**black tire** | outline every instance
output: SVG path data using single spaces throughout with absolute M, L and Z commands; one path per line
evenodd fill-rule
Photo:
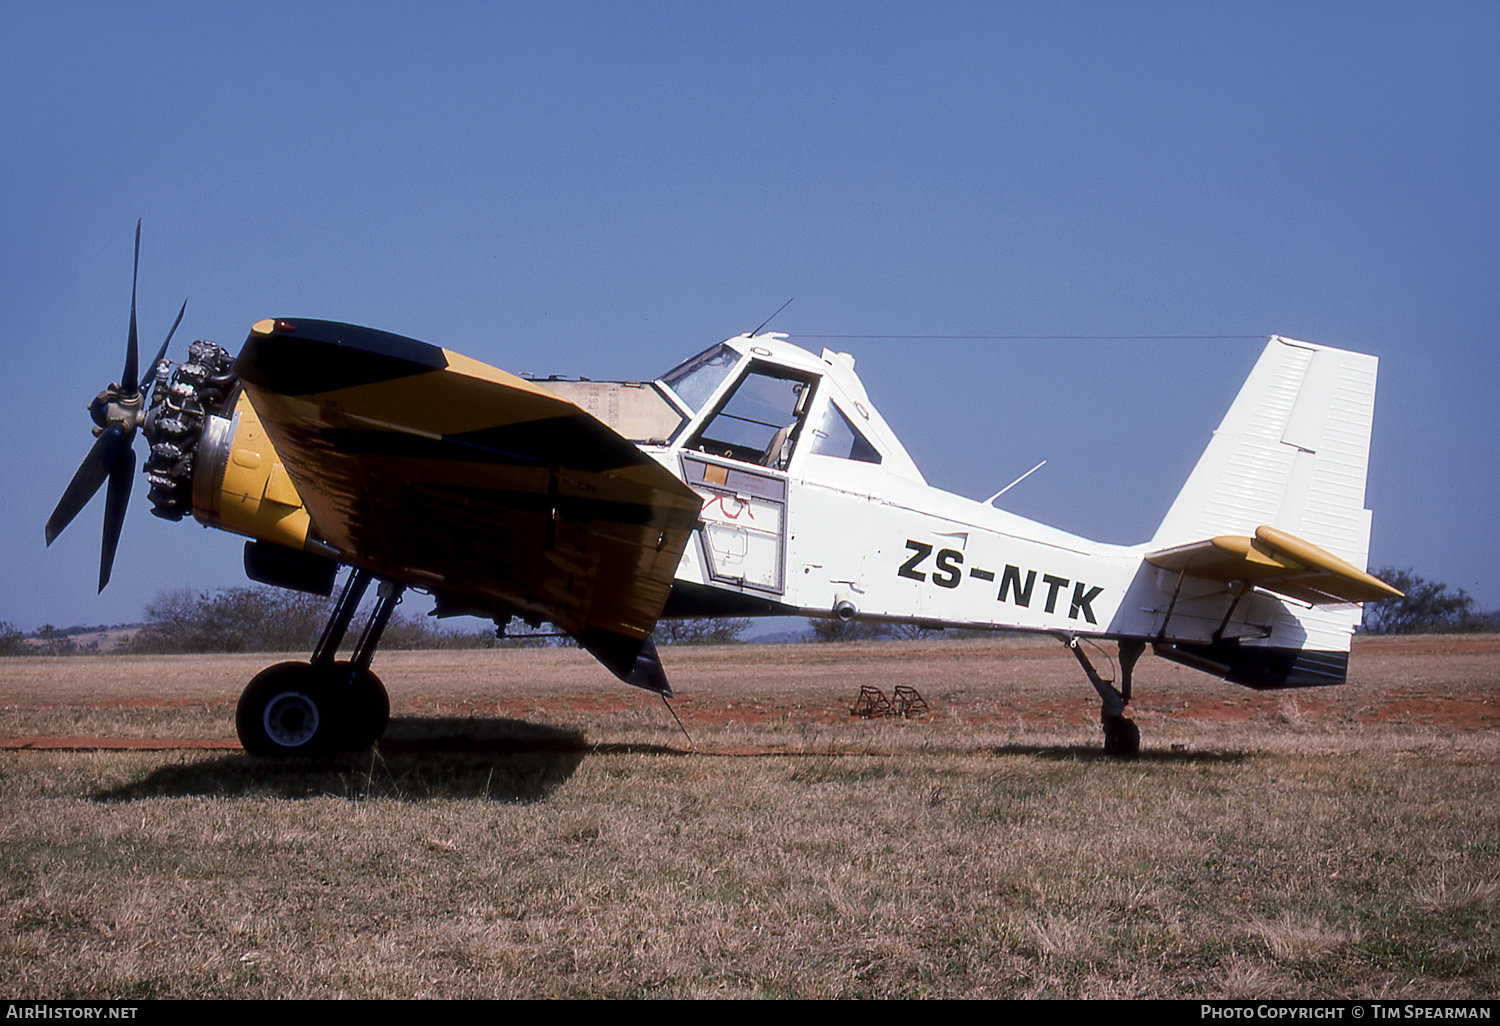
M 1105 753 L 1120 759 L 1133 759 L 1138 757 L 1140 749 L 1140 736 L 1139 729 L 1133 721 L 1123 716 L 1102 716 L 1105 737 L 1104 746 Z
M 363 751 L 368 749 L 382 736 L 388 725 L 390 717 L 390 706 L 388 694 L 379 678 L 369 670 L 356 671 L 351 680 L 347 676 L 350 664 L 338 662 L 334 679 L 340 682 L 338 700 L 342 704 L 343 740 L 341 747 L 349 751 Z
M 272 665 L 253 678 L 240 697 L 236 712 L 236 730 L 243 748 L 250 755 L 280 758 L 325 756 L 338 747 L 338 721 L 343 719 L 331 696 L 326 672 L 320 672 L 308 663 L 291 662 Z

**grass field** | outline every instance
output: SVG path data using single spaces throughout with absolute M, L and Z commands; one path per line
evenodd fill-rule
M 381 749 L 329 765 L 266 765 L 229 751 L 0 751 L 0 989 L 13 997 L 1315 997 L 1495 998 L 1500 992 L 1500 638 L 1360 641 L 1345 688 L 1258 695 L 1147 656 L 1136 673 L 1143 757 L 1120 764 L 1098 754 L 1097 701 L 1061 644 L 1028 640 L 672 649 L 665 655 L 695 752 L 657 697 L 619 685 L 585 655 L 566 650 L 383 654 L 375 666 L 391 689 L 395 720 Z M 227 738 L 236 695 L 265 657 L 0 659 L 0 737 Z M 916 686 L 931 708 L 922 719 L 869 721 L 848 715 L 862 684 Z

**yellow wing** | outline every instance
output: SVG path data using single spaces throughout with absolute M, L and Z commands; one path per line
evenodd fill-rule
M 696 494 L 650 457 L 583 410 L 538 385 L 447 350 L 401 336 L 334 322 L 280 318 L 255 324 L 235 368 L 310 516 L 315 534 L 339 550 L 344 561 L 494 615 L 512 613 L 545 619 L 574 635 L 619 674 L 632 663 L 660 614 L 701 505 Z

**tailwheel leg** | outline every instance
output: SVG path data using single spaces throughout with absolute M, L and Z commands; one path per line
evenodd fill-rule
M 1133 640 L 1119 641 L 1120 669 L 1121 676 L 1118 689 L 1113 681 L 1104 680 L 1097 672 L 1075 636 L 1068 636 L 1065 640 L 1101 699 L 1101 723 L 1104 735 L 1104 749 L 1107 754 L 1123 759 L 1132 759 L 1138 756 L 1140 748 L 1140 735 L 1138 726 L 1124 714 L 1131 697 L 1131 679 L 1134 666 L 1145 649 L 1144 642 Z
M 249 754 L 274 757 L 324 756 L 340 751 L 358 751 L 370 747 L 383 733 L 389 721 L 389 697 L 382 683 L 370 668 L 377 646 L 404 588 L 392 582 L 381 582 L 377 604 L 350 661 L 337 660 L 337 651 L 373 576 L 366 570 L 352 571 L 310 661 L 276 664 L 256 676 L 242 693 L 236 712 L 236 728 L 243 747 Z

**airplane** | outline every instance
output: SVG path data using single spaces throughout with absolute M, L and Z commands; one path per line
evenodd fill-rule
M 272 665 L 252 679 L 237 702 L 236 729 L 245 751 L 261 757 L 320 756 L 372 746 L 389 723 L 389 695 L 370 667 L 386 622 L 406 588 L 431 593 L 437 616 L 465 615 L 556 626 L 627 684 L 673 695 L 651 634 L 659 618 L 789 616 L 1050 634 L 1069 647 L 1100 700 L 1105 752 L 1127 759 L 1140 753 L 1140 731 L 1128 717 L 1134 665 L 1149 645 L 1157 655 L 1256 690 L 1343 684 L 1360 604 L 1402 594 L 1365 571 L 1372 518 L 1364 502 L 1377 358 L 1273 335 L 1153 538 L 1132 546 L 1099 543 L 930 486 L 862 386 L 850 354 L 800 349 L 780 333 L 749 332 L 714 345 L 652 381 L 522 378 L 432 344 L 355 324 L 293 317 L 257 321 L 236 357 L 213 342 L 195 341 L 181 365 L 165 358 L 174 327 L 144 375 L 138 375 L 134 279 L 124 374 L 90 404 L 97 438 L 45 526 L 49 545 L 106 481 L 107 489 L 99 586 L 106 586 L 129 497 L 135 433 L 145 436 L 152 513 L 245 535 L 245 573 L 256 582 L 331 596 L 341 567 L 351 567 L 311 659 Z M 336 653 L 372 581 L 379 596 L 349 659 Z M 1116 644 L 1119 680 L 1101 677 L 1082 644 Z

